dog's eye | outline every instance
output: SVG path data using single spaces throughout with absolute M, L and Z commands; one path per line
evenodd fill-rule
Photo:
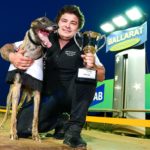
M 46 18 L 42 18 L 41 22 L 42 20 L 42 22 L 46 22 Z
M 42 22 L 45 22 L 47 20 L 43 19 L 42 18 Z

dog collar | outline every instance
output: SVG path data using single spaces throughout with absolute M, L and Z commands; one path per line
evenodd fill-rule
M 38 45 L 42 45 L 40 43 L 36 43 L 31 37 L 30 32 L 28 32 L 28 36 L 30 41 L 34 44 L 40 46 Z

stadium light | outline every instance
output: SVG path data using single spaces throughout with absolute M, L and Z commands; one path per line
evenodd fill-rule
M 108 22 L 103 24 L 99 27 L 105 32 L 110 32 L 114 31 L 115 28 L 114 27 L 111 23 Z
M 109 34 L 109 33 L 114 31 L 115 30 L 119 30 L 131 27 L 131 26 L 140 25 L 140 24 L 145 22 L 146 20 L 145 14 L 137 7 L 135 6 L 125 12 L 123 13 L 125 14 L 120 14 L 120 15 L 115 17 L 110 21 L 108 21 L 108 22 L 101 25 L 100 26 L 101 29 L 105 32 Z
M 133 20 L 138 20 L 142 18 L 142 14 L 140 10 L 136 7 L 134 7 L 131 9 L 126 11 L 126 14 L 130 20 L 135 21 Z
M 118 16 L 112 19 L 113 23 L 117 26 L 119 27 L 123 27 L 123 26 L 127 25 L 127 21 L 124 17 L 120 15 L 121 16 Z

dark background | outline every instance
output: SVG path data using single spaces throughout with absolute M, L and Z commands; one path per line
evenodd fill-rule
M 84 14 L 86 20 L 84 28 L 81 31 L 92 30 L 105 34 L 99 28 L 100 24 L 110 20 L 115 16 L 124 13 L 128 9 L 134 6 L 140 7 L 145 14 L 148 22 L 148 33 L 149 31 L 149 23 L 150 1 L 148 0 L 95 0 L 91 1 L 81 0 L 54 0 L 56 1 L 48 0 L 25 0 L 21 1 L 17 0 L 6 0 L 1 2 L 0 13 L 0 47 L 7 43 L 11 43 L 17 41 L 23 40 L 26 30 L 28 30 L 31 21 L 36 18 L 42 16 L 46 16 L 54 20 L 57 13 L 59 9 L 65 5 L 72 4 L 79 5 Z M 106 69 L 106 79 L 112 79 L 114 75 L 114 60 L 115 52 L 105 52 L 105 47 L 99 51 L 98 55 L 101 61 L 104 65 Z M 5 61 L 0 57 L 0 105 L 4 105 L 7 92 L 8 92 L 8 86 L 5 82 L 5 76 L 8 69 L 9 63 Z M 146 43 L 146 47 L 147 67 L 149 67 L 150 61 L 150 55 L 149 48 L 150 44 L 149 37 L 149 32 L 148 34 L 148 39 Z

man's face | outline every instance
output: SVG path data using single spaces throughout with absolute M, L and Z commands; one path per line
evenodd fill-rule
M 79 22 L 79 20 L 77 16 L 73 14 L 67 13 L 66 13 L 61 16 L 59 21 L 58 24 L 59 27 L 58 32 L 60 36 L 60 38 L 62 38 L 64 40 L 68 40 L 72 38 L 78 30 Z

